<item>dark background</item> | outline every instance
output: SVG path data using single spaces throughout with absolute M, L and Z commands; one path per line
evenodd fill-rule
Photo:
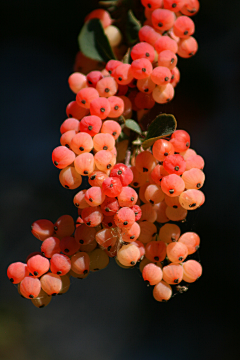
M 75 98 L 68 87 L 67 80 L 72 71 L 75 54 L 78 50 L 77 39 L 85 15 L 96 7 L 97 1 L 54 1 L 0 0 L 1 21 L 0 26 L 0 135 L 1 172 L 0 283 L 0 360 L 46 360 L 81 359 L 86 360 L 159 359 L 163 360 L 202 359 L 234 360 L 239 358 L 239 285 L 240 277 L 239 264 L 240 252 L 239 221 L 239 177 L 240 173 L 239 154 L 239 84 L 240 38 L 239 25 L 240 2 L 236 0 L 231 2 L 202 0 L 200 12 L 193 18 L 196 25 L 196 38 L 199 43 L 199 50 L 195 57 L 188 59 L 180 59 L 181 82 L 176 89 L 175 99 L 164 110 L 176 116 L 179 128 L 185 129 L 191 134 L 192 146 L 206 161 L 206 182 L 203 189 L 206 196 L 206 203 L 189 223 L 189 230 L 197 231 L 201 238 L 200 256 L 203 267 L 203 276 L 198 282 L 192 285 L 186 294 L 178 295 L 166 304 L 158 303 L 153 299 L 151 289 L 147 288 L 136 270 L 122 270 L 112 261 L 105 271 L 89 275 L 88 279 L 74 281 L 68 293 L 60 297 L 55 297 L 47 308 L 39 310 L 18 295 L 16 288 L 10 284 L 6 276 L 7 265 L 15 261 L 23 261 L 30 252 L 39 250 L 40 242 L 30 233 L 30 226 L 33 221 L 44 218 L 54 221 L 63 214 L 77 215 L 72 202 L 73 193 L 62 188 L 58 180 L 59 171 L 51 164 L 51 152 L 59 143 L 59 126 L 66 119 L 65 110 L 67 103 Z

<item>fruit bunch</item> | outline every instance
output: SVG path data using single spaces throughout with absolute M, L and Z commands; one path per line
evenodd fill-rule
M 197 0 L 142 0 L 147 20 L 138 33 L 140 41 L 127 52 L 128 62 L 111 59 L 104 64 L 102 70 L 93 70 L 85 74 L 76 71 L 68 77 L 69 88 L 76 94 L 76 99 L 68 104 L 66 110 L 67 118 L 60 127 L 61 136 L 60 143 L 52 152 L 52 163 L 60 170 L 59 179 L 63 187 L 72 190 L 78 189 L 72 200 L 77 209 L 76 220 L 68 215 L 63 215 L 54 223 L 45 219 L 35 221 L 32 225 L 32 234 L 42 242 L 40 251 L 29 255 L 25 263 L 19 262 L 13 263 L 8 267 L 7 274 L 11 282 L 18 285 L 18 291 L 24 297 L 30 299 L 36 307 L 45 307 L 53 295 L 65 293 L 70 287 L 70 277 L 83 279 L 92 271 L 102 270 L 109 264 L 109 258 L 115 258 L 118 265 L 124 268 L 139 268 L 145 282 L 154 287 L 153 296 L 158 301 L 166 301 L 176 292 L 182 292 L 202 275 L 201 265 L 193 256 L 199 248 L 200 238 L 195 232 L 181 232 L 180 226 L 185 220 L 189 210 L 195 210 L 204 203 L 205 197 L 201 189 L 205 180 L 203 158 L 190 148 L 190 135 L 184 130 L 176 130 L 176 120 L 172 115 L 160 114 L 145 130 L 142 121 L 142 111 L 148 111 L 157 103 L 164 103 L 172 100 L 179 75 L 176 52 L 181 57 L 191 57 L 197 50 L 196 42 L 191 36 L 194 31 L 194 24 L 186 14 L 190 16 L 197 12 L 199 5 Z M 112 46 L 119 46 L 122 37 L 112 24 L 112 18 L 107 11 L 100 9 L 92 12 L 85 19 L 87 25 L 97 17 Z M 125 163 L 122 163 L 121 144 L 127 140 Z M 118 34 L 118 42 L 111 34 Z

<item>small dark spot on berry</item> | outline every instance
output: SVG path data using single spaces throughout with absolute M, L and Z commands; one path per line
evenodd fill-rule
M 111 246 L 108 246 L 107 250 L 110 251 L 111 250 Z
M 173 208 L 177 209 L 179 207 L 177 205 L 173 205 Z
M 111 189 L 113 186 L 112 182 L 109 186 Z
M 69 186 L 68 185 L 64 185 L 66 186 L 64 187 L 69 189 Z
M 121 81 L 122 81 L 122 77 L 119 77 L 118 80 Z
M 137 187 L 139 184 L 138 182 L 134 182 L 133 185 Z
M 117 173 L 119 174 L 117 175 L 121 175 L 122 173 L 122 171 L 120 169 Z
M 151 55 L 148 53 L 149 52 L 145 53 L 146 57 L 149 57 Z
M 11 280 L 9 281 L 13 283 L 14 281 L 14 279 L 13 278 L 8 279 Z
M 62 273 L 62 271 L 57 271 L 57 275 L 63 274 Z
M 83 99 L 81 102 L 82 104 L 86 104 L 86 100 Z
M 108 71 L 110 75 L 112 72 L 111 70 Z
M 45 307 L 44 303 L 43 305 L 39 306 L 39 308 L 41 308 Z
M 69 148 L 71 147 L 67 144 L 65 144 L 65 147 Z
M 135 262 L 133 261 L 132 260 L 130 264 L 132 265 L 135 265 Z
M 164 156 L 168 156 L 168 152 L 166 152 L 165 151 Z
M 54 165 L 56 165 L 57 167 L 58 163 L 57 161 L 56 161 L 54 161 Z
M 146 72 L 146 68 L 142 68 L 142 72 Z
M 76 205 L 74 206 L 79 207 L 79 204 L 77 203 L 74 204 Z
M 85 170 L 84 173 L 85 174 L 87 175 L 88 173 L 89 172 Z
M 124 221 L 123 224 L 124 225 L 128 225 L 128 221 Z
M 100 268 L 95 268 L 94 271 L 98 271 L 99 269 Z
M 131 201 L 134 201 L 134 197 L 131 197 Z
M 178 283 L 179 281 L 179 279 L 175 279 L 174 282 L 174 283 Z
M 188 35 L 188 31 L 186 31 L 188 30 L 184 31 L 184 35 Z
M 194 54 L 194 52 L 190 52 L 189 55 L 189 56 L 193 56 Z
M 147 4 L 147 5 L 150 10 L 151 8 L 152 7 L 150 3 Z
M 90 221 L 86 223 L 89 227 L 91 225 L 91 221 Z
M 170 62 L 172 65 L 175 59 L 173 57 L 170 61 Z
M 159 257 L 157 255 L 156 257 L 155 255 L 154 260 L 159 261 Z
M 154 204 L 154 201 L 150 199 L 151 200 L 149 200 L 151 204 Z
M 148 168 L 145 168 L 144 166 L 143 171 L 144 172 L 148 172 Z
M 148 92 L 150 90 L 147 88 L 143 90 L 145 91 L 143 92 Z
M 105 108 L 101 107 L 103 108 L 100 108 L 100 110 L 102 113 L 105 112 Z
M 56 296 L 57 294 L 58 293 L 53 293 L 52 296 Z
M 54 230 L 57 231 L 58 229 L 58 227 L 56 226 L 54 226 Z
M 171 238 L 172 242 L 176 242 L 176 238 L 172 236 Z
M 105 209 L 106 212 L 110 212 L 110 210 L 107 206 Z
M 172 75 L 171 80 L 175 79 L 174 78 L 174 75 Z
M 195 207 L 196 205 L 196 203 L 192 203 L 194 204 L 190 204 L 189 207 L 192 208 L 190 207 Z
M 116 105 L 114 108 L 116 110 L 120 109 L 118 108 L 120 107 Z
M 82 146 L 78 148 L 81 149 L 79 150 L 84 151 L 84 148 Z
M 163 25 L 160 21 L 158 24 L 158 27 L 162 27 Z
M 33 298 L 35 297 L 31 294 L 30 293 L 29 298 L 33 299 L 31 298 Z
M 172 4 L 172 8 L 174 8 L 178 5 L 175 3 L 174 3 Z
M 107 169 L 109 169 L 113 166 L 110 164 L 109 164 L 107 165 Z
M 33 274 L 36 276 L 38 275 L 38 272 L 36 271 L 35 270 Z
M 171 194 L 175 193 L 174 192 L 174 189 L 170 189 L 169 192 Z
M 89 79 L 88 82 L 91 86 L 92 84 L 92 83 Z
M 67 248 L 63 250 L 67 253 L 69 252 L 69 249 L 68 250 Z
M 178 259 L 180 261 L 182 261 L 184 258 L 180 256 Z
M 175 166 L 174 170 L 175 168 L 175 171 L 177 171 L 179 170 L 179 166 Z
M 105 146 L 104 145 L 103 150 L 107 150 L 108 148 L 109 147 Z
M 111 90 L 109 88 L 105 88 L 105 92 L 107 93 Z
M 198 188 L 202 187 L 201 186 L 201 183 L 199 183 L 195 186 Z
M 117 135 L 117 132 L 115 130 L 112 134 L 113 136 Z
M 169 81 L 169 77 L 165 77 L 165 81 Z
M 93 127 L 90 125 L 88 128 L 88 130 L 90 130 L 91 131 Z
M 90 180 L 95 180 L 96 176 L 97 175 L 92 175 L 90 178 Z
M 112 222 L 109 222 L 108 225 L 110 227 L 114 226 L 113 225 Z
M 83 273 L 83 274 L 87 274 L 88 272 L 88 270 L 84 270 Z
M 135 237 L 136 236 L 131 236 L 130 239 L 134 239 Z
M 186 144 L 186 147 L 189 147 L 190 145 L 188 141 Z

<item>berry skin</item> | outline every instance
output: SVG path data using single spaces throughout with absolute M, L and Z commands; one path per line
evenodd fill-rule
M 135 190 L 127 186 L 123 186 L 125 187 L 122 187 L 121 193 L 117 196 L 120 207 L 130 207 L 134 206 L 137 202 L 138 198 L 138 195 Z
M 95 227 L 101 223 L 103 219 L 103 215 L 100 207 L 87 207 L 89 208 L 84 208 L 82 211 L 81 216 L 85 224 L 90 227 Z
M 85 194 L 87 190 L 81 190 L 83 191 L 79 191 L 74 197 L 73 202 L 76 207 L 80 209 L 83 209 L 89 206 L 85 199 Z
M 74 72 L 76 73 L 71 74 L 68 79 L 68 83 L 71 90 L 76 94 L 83 88 L 85 88 L 87 85 L 87 80 L 85 75 L 78 72 Z
M 142 221 L 144 222 L 140 222 L 139 225 L 141 229 L 141 231 L 140 235 L 138 239 L 138 241 L 140 241 L 144 244 L 148 243 L 152 240 L 153 236 L 155 236 L 157 232 L 157 230 L 156 226 L 152 223 L 148 221 Z
M 102 224 L 104 228 L 115 228 L 117 227 L 114 220 L 114 215 L 112 216 L 104 216 L 103 221 L 102 219 Z
M 120 98 L 122 97 L 116 96 L 112 96 L 108 98 L 108 99 L 110 106 L 110 111 L 108 115 L 108 116 L 112 118 L 116 118 L 122 115 L 123 111 L 124 111 L 124 107 L 125 107 L 123 99 Z
M 65 120 L 62 124 L 60 128 L 61 135 L 62 134 L 63 134 L 68 131 L 72 130 L 79 131 L 79 120 L 78 120 L 74 118 L 69 118 Z
M 184 180 L 186 189 L 200 189 L 203 185 L 205 180 L 205 176 L 202 170 L 195 168 L 193 168 L 189 170 L 184 172 L 182 175 L 182 179 Z
M 105 249 L 111 249 L 112 246 L 113 248 L 117 240 L 117 234 L 113 229 L 109 228 L 106 228 L 101 230 L 96 233 L 96 240 L 99 245 Z
M 155 42 L 162 36 L 151 27 L 153 26 L 144 25 L 139 31 L 138 35 L 141 42 L 146 42 L 154 46 Z
M 175 14 L 171 11 L 166 9 L 157 9 L 152 12 L 152 19 L 151 17 L 153 27 L 157 30 L 159 30 L 162 32 L 163 32 L 172 28 L 176 18 Z
M 149 173 L 152 171 L 156 164 L 155 160 L 152 154 L 148 151 L 144 151 L 140 153 L 139 153 L 136 158 L 135 164 L 137 171 L 139 171 L 141 173 Z
M 95 171 L 89 175 L 88 181 L 91 186 L 97 186 L 102 187 L 102 185 L 105 179 L 109 177 L 108 176 L 106 173 L 96 170 L 98 171 Z
M 93 141 L 91 136 L 87 133 L 83 132 L 79 132 L 72 138 L 71 143 L 70 145 L 72 150 L 78 155 L 91 151 L 93 147 Z
M 204 201 L 203 198 L 203 193 L 199 190 L 194 189 L 190 189 L 183 192 L 182 193 L 179 198 L 179 201 L 181 205 L 184 209 L 190 210 L 194 210 L 202 205 Z
M 87 245 L 94 242 L 96 233 L 97 232 L 95 228 L 86 226 L 85 223 L 78 228 L 76 230 L 74 235 L 75 241 L 81 245 Z
M 142 209 L 137 205 L 135 205 L 131 207 L 131 210 L 133 210 L 135 214 L 135 221 L 137 221 L 141 219 L 142 213 Z
M 202 268 L 201 264 L 194 260 L 189 260 L 184 263 L 183 264 L 183 280 L 189 283 L 195 282 L 202 274 Z
M 142 274 L 144 281 L 148 282 L 151 285 L 155 285 L 159 283 L 162 279 L 162 272 L 161 268 L 152 263 L 148 263 L 143 269 Z
M 131 65 L 129 64 L 121 64 L 114 69 L 111 75 L 114 77 L 118 84 L 123 85 L 127 85 L 132 81 L 134 77 L 132 71 Z
M 167 256 L 171 262 L 178 263 L 180 263 L 184 261 L 188 255 L 188 249 L 186 245 L 180 242 L 172 242 L 167 245 Z
M 77 253 L 71 257 L 71 269 L 76 273 L 82 275 L 87 274 L 89 271 L 90 259 L 88 254 L 84 252 L 79 252 Z
M 157 103 L 164 104 L 169 102 L 173 99 L 174 95 L 174 89 L 172 85 L 173 84 L 168 83 L 167 85 L 161 86 L 156 86 L 152 93 L 153 98 Z
M 183 269 L 182 265 L 173 263 L 163 267 L 163 280 L 167 283 L 173 285 L 179 284 L 182 281 L 183 277 Z
M 175 154 L 173 155 L 168 155 L 163 162 L 163 166 L 166 171 L 170 174 L 174 174 L 179 175 L 179 176 L 183 174 L 186 168 L 186 163 L 184 159 L 181 155 Z
M 28 269 L 26 264 L 21 262 L 17 262 L 10 264 L 7 270 L 7 275 L 9 279 L 13 284 L 17 284 L 21 282 L 29 273 Z
M 51 271 L 53 274 L 58 274 L 56 275 L 62 276 L 66 275 L 71 269 L 71 261 L 68 256 L 61 254 L 54 254 L 51 259 L 50 261 L 50 265 Z
M 135 245 L 134 244 L 130 244 L 128 245 L 123 245 L 121 249 L 119 250 L 117 254 L 117 258 L 120 263 L 125 266 L 134 266 L 137 262 L 140 257 L 140 252 L 139 248 Z
M 187 39 L 185 38 L 187 38 L 193 34 L 195 30 L 195 26 L 193 21 L 187 16 L 182 16 L 178 17 L 174 24 L 173 29 L 175 35 L 181 38 Z
M 91 101 L 90 106 L 90 111 L 91 115 L 95 115 L 103 119 L 107 118 L 111 110 L 111 106 L 107 98 L 102 97 L 98 97 Z
M 82 119 L 80 122 L 79 128 L 81 132 L 83 132 L 87 133 L 91 136 L 93 137 L 95 135 L 99 133 L 102 126 L 102 121 L 100 118 L 100 117 L 94 115 L 90 115 L 82 118 Z
M 181 206 L 179 202 L 179 196 L 173 197 L 172 197 L 165 195 L 165 202 L 169 208 L 170 207 L 171 207 L 175 209 L 180 208 Z
M 62 281 L 60 276 L 56 274 L 51 273 L 47 273 L 41 277 L 41 285 L 43 290 L 49 295 L 53 295 L 57 294 L 61 291 L 62 287 Z
M 135 223 L 128 229 L 124 229 L 121 234 L 122 240 L 123 242 L 127 242 L 129 243 L 133 242 L 137 240 L 140 234 L 140 227 L 138 223 L 137 222 L 133 222 Z M 145 250 L 144 251 L 145 253 Z
M 131 70 L 134 78 L 137 79 L 141 79 L 148 78 L 151 74 L 153 70 L 152 64 L 151 63 L 148 59 L 144 58 L 140 58 L 142 59 L 137 59 L 132 62 L 131 65 Z
M 49 265 L 50 267 L 49 260 L 44 257 L 40 255 L 36 255 L 32 257 L 27 261 L 27 265 L 28 269 L 33 276 L 36 277 L 40 277 L 49 270 Z
M 140 79 L 137 82 L 137 86 L 138 90 L 142 92 L 147 94 L 151 94 L 154 89 L 156 86 L 156 84 L 152 81 L 151 76 L 151 74 L 148 78 Z
M 78 188 L 81 184 L 82 182 L 82 178 L 80 174 L 78 173 L 77 172 L 73 166 L 69 166 L 65 168 L 61 170 L 61 171 L 59 174 L 59 178 L 60 182 L 64 188 L 70 189 L 74 189 Z
M 154 158 L 159 161 L 164 161 L 167 156 L 169 155 L 173 155 L 174 153 L 174 148 L 172 144 L 168 141 L 163 139 L 160 139 L 156 141 L 155 142 L 152 149 L 152 150 Z
M 155 49 L 156 50 L 158 54 L 165 50 L 169 50 L 176 54 L 178 50 L 178 45 L 176 41 L 167 36 L 163 36 L 159 38 L 154 45 Z
M 152 241 L 148 242 L 145 248 L 146 252 L 145 255 L 150 261 L 155 262 L 160 262 L 164 260 L 166 256 L 166 248 L 167 250 L 166 244 L 162 241 Z
M 154 10 L 160 8 L 161 6 L 162 8 L 163 0 L 141 0 L 141 2 L 144 7 L 149 9 L 153 11 Z
M 98 81 L 96 88 L 97 92 L 98 90 L 99 96 L 109 98 L 107 97 L 114 96 L 117 92 L 118 88 L 118 84 L 114 78 L 110 77 L 105 77 Z
M 64 146 L 59 146 L 53 150 L 52 155 L 52 161 L 55 166 L 60 169 L 63 169 L 71 164 L 72 164 L 75 159 L 75 155 L 73 151 Z
M 50 237 L 46 239 L 45 239 L 42 244 L 41 248 L 41 252 L 43 253 L 45 257 L 50 258 L 55 254 L 60 253 L 60 240 L 56 237 Z
M 157 222 L 161 223 L 165 223 L 169 221 L 170 218 L 168 217 L 166 213 L 166 209 L 168 208 L 165 202 L 164 201 L 162 202 L 154 205 L 154 210 L 156 211 L 157 215 Z
M 173 87 L 176 87 L 178 83 L 180 80 L 180 73 L 178 68 L 176 67 L 171 70 L 172 75 L 171 79 L 171 83 Z
M 180 57 L 184 58 L 188 58 L 194 56 L 198 49 L 198 44 L 195 38 L 191 36 L 185 39 L 181 39 L 178 44 L 178 49 L 177 53 Z
M 176 152 L 182 152 L 187 150 L 190 146 L 190 135 L 184 130 L 177 130 L 171 135 L 171 139 L 170 141 L 173 145 Z
M 165 9 L 169 9 L 171 11 L 176 12 L 180 11 L 185 4 L 186 1 L 184 0 L 163 0 L 163 4 Z
M 188 16 L 194 16 L 199 10 L 200 5 L 198 0 L 188 0 L 185 4 L 181 9 L 181 13 Z
M 69 215 L 64 215 L 58 218 L 58 219 L 54 225 L 54 229 L 58 237 L 61 238 L 72 235 L 75 229 L 75 224 L 73 218 Z
M 187 215 L 188 211 L 185 209 L 181 207 L 180 207 L 176 209 L 172 207 L 167 206 L 166 211 L 165 209 L 166 215 L 171 221 L 181 221 L 185 219 Z
M 106 120 L 106 122 L 105 120 L 101 129 L 101 133 L 106 133 L 111 134 L 114 138 L 116 141 L 117 139 L 121 133 L 121 127 L 116 121 L 110 120 Z
M 155 286 L 153 290 L 153 295 L 154 299 L 160 302 L 166 301 L 170 299 L 172 295 L 172 289 L 170 285 L 164 281 L 162 281 L 155 285 Z
M 112 169 L 110 173 L 110 176 L 119 178 L 119 179 L 124 187 L 130 184 L 133 180 L 133 173 L 131 169 L 124 164 L 118 163 Z
M 105 216 L 110 217 L 108 216 L 112 216 L 120 209 L 119 204 L 116 198 L 114 197 L 106 197 L 104 201 L 101 205 L 101 209 L 104 215 Z
M 155 184 L 151 184 L 149 185 L 148 185 L 145 191 L 145 193 L 144 195 L 147 202 L 152 204 L 153 205 L 159 203 L 164 200 L 164 196 L 165 196 L 163 192 L 159 186 Z
M 32 299 L 31 300 L 31 301 L 35 307 L 40 308 L 46 307 L 50 302 L 52 298 L 52 296 L 50 296 L 41 289 L 41 290 L 37 297 Z
M 120 194 L 122 190 L 122 185 L 120 179 L 116 177 L 107 177 L 109 178 L 105 179 L 102 185 L 102 188 L 105 195 L 111 198 L 114 198 Z
M 103 76 L 101 72 L 99 71 L 92 71 L 88 73 L 86 77 L 87 81 L 87 85 L 90 87 L 92 87 L 96 88 L 96 86 L 99 80 L 100 81 L 103 77 Z
M 39 279 L 33 277 L 27 276 L 21 281 L 20 286 L 20 291 L 22 295 L 26 298 L 30 298 L 31 299 L 36 298 L 39 294 L 41 290 L 41 284 Z
M 120 65 L 122 65 L 122 62 L 117 60 L 109 60 L 107 64 L 106 65 L 106 69 L 111 75 L 113 71 L 113 70 Z
M 131 169 L 133 173 L 133 179 L 130 185 L 134 188 L 137 188 L 143 186 L 146 182 L 148 177 L 147 172 L 143 173 L 141 173 L 137 170 L 135 166 L 133 166 L 129 169 Z
M 104 171 L 110 170 L 115 164 L 116 163 L 116 159 L 115 157 L 110 151 L 106 150 L 101 150 L 97 152 L 94 157 L 95 164 L 99 170 Z
M 76 135 L 76 131 L 74 130 L 70 130 L 68 131 L 67 131 L 63 134 L 62 135 L 60 139 L 60 142 L 62 146 L 65 146 L 69 149 L 71 149 L 71 142 L 72 138 Z
M 164 177 L 163 178 L 161 182 L 161 187 L 163 192 L 167 195 L 171 197 L 179 196 L 184 190 L 185 188 L 185 184 L 181 177 L 175 174 L 171 174 Z
M 89 206 L 97 206 L 101 205 L 104 201 L 105 199 L 105 195 L 102 188 L 95 186 L 97 187 L 92 187 L 87 190 L 85 194 L 85 199 Z
M 109 263 L 109 258 L 107 254 L 101 249 L 96 249 L 89 254 L 90 261 L 90 265 L 89 270 L 93 272 L 106 268 Z
M 186 170 L 189 170 L 193 168 L 197 168 L 201 170 L 203 170 L 205 163 L 204 165 L 204 161 L 203 158 L 199 155 L 193 155 L 189 157 L 188 157 L 186 161 Z
M 164 168 L 162 165 L 156 165 L 152 171 L 151 174 L 151 178 L 152 182 L 153 182 L 159 186 L 161 186 L 161 182 L 163 177 L 169 175 L 169 174 Z
M 40 240 L 43 241 L 54 234 L 54 225 L 51 221 L 43 219 L 44 220 L 38 220 L 34 222 L 31 226 L 31 228 L 32 234 Z
M 150 204 L 145 204 L 140 207 L 142 213 L 141 217 L 141 221 L 148 221 L 154 223 L 157 219 L 157 214 L 152 205 Z
M 66 255 L 70 256 L 76 253 L 80 248 L 80 244 L 76 242 L 74 237 L 68 236 L 64 237 L 63 237 L 60 242 L 60 246 L 61 252 L 62 252 Z
M 170 70 L 166 67 L 162 66 L 157 66 L 159 67 L 154 68 L 151 74 L 151 78 L 153 82 L 157 85 L 163 86 L 169 83 L 170 83 L 171 78 L 171 74 Z
M 122 207 L 114 216 L 114 220 L 116 224 L 119 228 L 124 229 L 131 228 L 131 227 L 135 221 L 135 216 L 134 211 L 127 207 Z
M 155 57 L 155 51 L 153 46 L 145 42 L 140 42 L 133 46 L 133 47 L 131 51 L 131 58 L 134 60 L 145 58 L 149 60 L 151 62 L 153 62 Z
M 99 97 L 99 95 L 98 91 L 94 88 L 84 88 L 77 93 L 76 97 L 76 101 L 79 106 L 84 108 L 86 109 L 90 109 L 90 103 L 95 99 Z
M 143 110 L 148 110 L 152 108 L 155 104 L 155 102 L 152 97 L 151 94 L 141 93 L 143 92 L 138 92 L 136 96 L 135 97 L 134 101 L 135 105 L 138 107 L 139 110 L 145 109 Z
M 100 9 L 96 9 L 91 12 L 85 17 L 84 22 L 86 22 L 92 19 L 97 18 L 101 21 L 103 28 L 106 28 L 111 25 L 112 21 L 110 14 L 106 10 Z
M 114 48 L 115 47 L 119 46 L 122 41 L 122 35 L 120 31 L 117 27 L 113 25 L 109 25 L 104 31 L 106 36 L 107 36 L 110 46 Z
M 180 228 L 175 224 L 165 224 L 160 228 L 159 235 L 160 240 L 163 241 L 168 244 L 174 242 L 178 241 L 179 238 L 181 233 Z
M 158 56 L 158 65 L 161 66 L 166 67 L 170 70 L 174 69 L 176 67 L 178 59 L 177 58 L 176 54 L 174 53 L 170 50 L 163 50 L 165 51 L 161 51 Z
M 66 113 L 68 117 L 68 118 L 72 118 L 80 120 L 85 116 L 89 114 L 89 110 L 78 105 L 79 104 L 75 101 L 73 101 L 69 103 L 66 108 Z
M 83 176 L 86 176 L 90 174 L 94 171 L 94 156 L 90 153 L 85 153 L 78 155 L 75 160 L 74 163 L 75 168 L 78 173 Z
M 96 151 L 105 150 L 109 150 L 109 151 L 113 150 L 113 149 L 115 145 L 115 140 L 113 136 L 111 134 L 107 133 L 98 133 L 100 134 L 96 134 L 93 139 L 93 144 L 94 148 Z
M 198 250 L 200 243 L 200 238 L 197 233 L 191 232 L 186 232 L 179 238 L 179 242 L 180 242 L 186 245 L 188 249 L 188 253 L 189 255 L 194 253 Z

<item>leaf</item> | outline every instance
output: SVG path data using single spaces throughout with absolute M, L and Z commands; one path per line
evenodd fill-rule
M 127 121 L 126 119 L 125 126 L 128 128 L 139 134 L 142 134 L 141 128 L 140 128 L 139 124 L 135 121 L 131 119 L 128 119 Z
M 150 125 L 148 129 L 147 135 L 143 143 L 142 144 L 143 149 L 145 150 L 149 148 L 155 141 L 159 139 L 170 135 L 176 130 L 177 124 L 176 120 L 174 116 L 169 114 L 162 114 L 158 116 L 154 119 L 154 120 Z
M 118 138 L 118 142 L 124 141 L 125 140 L 129 140 L 129 138 L 127 134 L 126 134 L 122 131 L 119 136 Z
M 107 62 L 111 59 L 115 59 L 112 49 L 106 36 L 103 28 L 101 23 L 99 19 L 92 19 L 85 23 L 78 37 L 78 41 L 80 49 L 86 57 L 99 61 Z
M 126 35 L 128 42 L 128 43 L 130 46 L 135 44 L 138 40 L 138 33 L 141 27 L 141 23 L 137 20 L 132 11 L 133 10 L 129 10 L 127 14 L 126 25 Z

